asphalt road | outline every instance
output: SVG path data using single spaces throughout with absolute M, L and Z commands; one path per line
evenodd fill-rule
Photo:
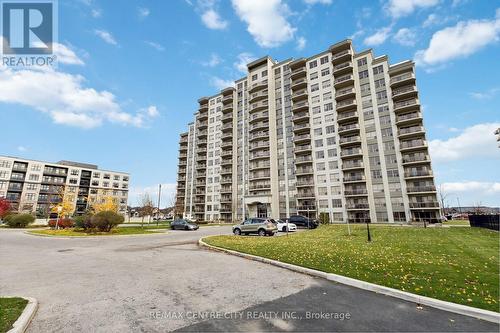
M 499 331 L 498 325 L 430 308 L 418 309 L 412 303 L 307 276 L 276 267 L 217 252 L 199 249 L 195 243 L 201 236 L 230 233 L 230 227 L 204 227 L 195 232 L 177 231 L 151 236 L 86 238 L 69 239 L 40 237 L 26 234 L 17 230 L 0 230 L 0 294 L 36 297 L 40 303 L 39 309 L 27 332 L 165 332 L 179 329 L 183 331 L 415 331 Z

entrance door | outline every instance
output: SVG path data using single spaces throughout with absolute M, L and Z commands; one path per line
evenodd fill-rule
M 267 213 L 267 205 L 265 204 L 258 204 L 257 207 L 257 217 L 262 218 L 266 218 L 268 216 Z

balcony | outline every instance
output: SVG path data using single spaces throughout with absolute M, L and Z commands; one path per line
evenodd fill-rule
M 232 183 L 232 177 L 221 177 L 220 183 L 222 184 L 226 184 L 230 183 L 228 184 Z
M 269 112 L 267 111 L 263 112 L 259 112 L 251 115 L 249 121 L 251 123 L 261 120 L 268 120 L 269 116 Z
M 229 103 L 233 101 L 233 94 L 229 94 L 229 95 L 223 97 L 222 99 L 222 103 L 225 104 Z
M 417 97 L 418 93 L 416 87 L 417 86 L 410 85 L 409 86 L 405 86 L 392 90 L 392 96 L 393 100 L 397 100 L 412 97 Z
M 254 112 L 268 109 L 268 102 L 267 100 L 265 101 L 251 104 L 249 112 Z
M 352 53 L 350 49 L 349 49 L 337 53 L 332 55 L 332 62 L 335 66 L 335 64 L 339 64 L 352 59 Z
M 300 199 L 313 199 L 315 198 L 315 194 L 314 191 L 308 190 L 309 191 L 305 190 L 307 191 L 297 191 L 297 198 Z
M 203 131 L 198 131 L 197 136 L 200 138 L 204 137 L 206 138 L 208 134 L 208 131 L 206 130 L 201 130 Z
M 256 123 L 250 124 L 249 129 L 249 131 L 266 130 L 269 128 L 269 123 L 267 122 L 260 122 Z
M 341 156 L 342 158 L 349 157 L 358 156 L 362 156 L 362 149 L 360 148 L 353 148 L 349 149 L 342 149 L 341 152 Z
M 224 167 L 226 168 L 221 168 L 221 175 L 230 174 L 232 174 L 232 168 L 230 167 Z
M 309 177 L 300 177 L 302 178 L 298 178 L 296 182 L 296 187 L 314 187 L 314 179 Z
M 424 134 L 424 130 L 423 126 L 411 126 L 413 127 L 400 128 L 398 131 L 398 137 L 401 138 L 408 138 L 414 136 L 420 136 Z
M 307 73 L 307 71 L 305 67 L 300 67 L 300 68 L 293 70 L 290 77 L 291 77 L 292 81 L 296 79 L 301 77 L 305 77 Z
M 306 112 L 295 113 L 292 118 L 293 123 L 294 122 L 309 121 L 310 116 L 309 112 L 306 111 Z
M 208 122 L 206 121 L 201 121 L 200 123 L 199 121 L 197 125 L 198 129 L 203 129 L 208 127 Z
M 292 94 L 292 101 L 295 102 L 305 99 L 307 99 L 308 95 L 308 93 L 307 89 L 304 89 L 297 91 Z
M 295 159 L 295 163 L 296 165 L 301 164 L 310 164 L 314 161 L 313 160 L 311 155 L 306 155 L 302 156 L 299 156 Z
M 334 81 L 334 85 L 335 89 L 339 89 L 343 87 L 349 86 L 354 84 L 354 78 L 352 74 L 349 74 L 342 76 L 335 79 Z
M 358 132 L 360 128 L 359 124 L 355 123 L 354 124 L 344 125 L 339 127 L 338 129 L 338 133 L 341 134 L 346 134 L 350 132 Z
M 412 193 L 431 193 L 436 192 L 436 187 L 433 185 L 426 185 L 424 186 L 407 186 L 407 191 L 409 194 Z
M 407 155 L 403 156 L 403 160 L 402 161 L 403 165 L 408 164 L 413 164 L 426 163 L 430 162 L 430 158 L 429 155 L 423 154 L 416 154 L 414 155 Z
M 249 137 L 249 141 L 252 141 L 262 139 L 268 139 L 269 137 L 269 133 L 267 131 L 263 131 L 263 132 L 254 133 L 250 133 Z
M 259 190 L 269 190 L 271 188 L 271 184 L 269 183 L 254 183 L 249 185 L 249 190 L 254 191 Z
M 417 122 L 420 123 L 422 120 L 422 116 L 421 112 L 414 112 L 410 113 L 401 115 L 398 115 L 396 119 L 396 125 L 400 126 Z
M 233 154 L 232 150 L 224 150 L 223 152 L 222 150 L 221 156 L 224 157 L 232 157 L 233 155 Z
M 306 87 L 307 87 L 307 78 L 299 78 L 301 79 L 293 80 L 292 83 L 291 87 L 293 91 L 294 90 L 300 89 Z
M 406 151 L 425 148 L 427 147 L 427 143 L 425 140 L 419 139 L 417 140 L 405 141 L 401 142 L 400 146 L 400 150 L 401 152 Z
M 233 144 L 232 140 L 228 140 L 230 141 L 222 141 L 221 146 L 222 149 L 231 149 L 233 145 Z
M 230 138 L 232 138 L 233 132 L 228 130 L 224 131 L 223 130 L 221 137 L 222 140 L 226 140 Z
M 270 163 L 268 162 L 261 162 L 257 163 L 253 162 L 255 163 L 250 163 L 249 168 L 250 171 L 262 169 L 266 169 L 270 168 Z
M 309 134 L 302 134 L 300 135 L 294 135 L 293 139 L 296 145 L 297 144 L 305 142 L 310 142 L 311 138 L 311 135 Z
M 409 203 L 410 209 L 415 209 L 430 208 L 439 209 L 439 203 L 436 201 L 424 201 L 422 202 L 411 202 Z
M 201 112 L 208 111 L 208 103 L 203 103 L 205 104 L 201 104 L 199 108 L 200 113 Z
M 404 177 L 407 178 L 413 178 L 411 179 L 418 178 L 425 178 L 432 177 L 433 175 L 432 170 L 428 169 L 423 169 L 421 170 L 406 170 L 404 174 Z
M 263 80 L 263 81 L 251 84 L 249 88 L 249 93 L 253 93 L 254 92 L 268 87 L 268 82 L 267 80 Z
M 415 76 L 413 72 L 409 72 L 395 76 L 390 79 L 390 84 L 393 89 L 397 87 L 403 86 L 405 85 L 414 84 L 415 80 Z
M 179 161 L 178 166 L 186 166 L 187 164 L 187 162 L 183 161 L 181 162 L 180 163 Z
M 208 112 L 206 111 L 204 112 L 202 112 L 197 115 L 197 117 L 196 117 L 198 121 L 203 121 L 208 119 Z
M 222 165 L 232 165 L 232 159 L 222 159 L 221 164 Z
M 269 158 L 270 156 L 270 152 L 268 151 L 258 151 L 260 152 L 251 153 L 249 157 L 250 160 L 266 158 Z
M 227 132 L 232 131 L 233 127 L 233 124 L 231 123 L 227 123 L 223 125 L 222 124 L 221 131 L 223 132 Z
M 310 130 L 310 126 L 309 122 L 304 122 L 306 123 L 294 124 L 293 129 L 293 131 L 297 133 L 298 132 L 305 132 L 305 131 L 309 132 Z
M 348 174 L 349 175 L 345 175 L 343 180 L 345 184 L 346 183 L 363 182 L 365 181 L 365 176 L 362 174 L 358 174 L 354 175 Z
M 364 167 L 364 165 L 362 161 L 360 160 L 354 160 L 356 161 L 351 161 L 343 162 L 342 165 L 342 170 L 346 170 L 363 169 Z
M 352 73 L 353 69 L 353 65 L 351 61 L 347 61 L 333 67 L 333 72 L 334 76 L 342 75 L 342 74 L 350 72 Z
M 267 179 L 269 179 L 271 176 L 270 172 L 256 172 L 249 175 L 249 180 L 252 181 Z
M 266 89 L 265 91 L 261 91 L 250 94 L 249 101 L 249 103 L 253 103 L 263 99 L 267 99 L 268 97 L 268 92 Z
M 14 163 L 12 169 L 13 171 L 26 172 L 27 170 L 27 165 L 24 164 L 20 164 Z
M 347 210 L 369 210 L 369 205 L 366 201 L 366 203 L 347 203 L 346 206 Z
M 312 146 L 310 145 L 296 145 L 294 149 L 294 151 L 296 154 L 308 152 L 311 152 L 312 148 Z
M 297 207 L 297 211 L 308 212 L 312 212 L 316 210 L 316 206 L 314 205 L 298 205 Z
M 314 174 L 314 169 L 311 167 L 301 167 L 296 169 L 296 175 L 310 175 Z
M 351 197 L 358 196 L 365 196 L 369 193 L 368 192 L 366 188 L 356 188 L 354 189 L 350 188 L 344 190 L 344 195 L 347 196 L 353 196 Z
M 269 147 L 269 141 L 263 141 L 259 142 L 251 143 L 249 146 L 249 151 L 251 151 L 259 149 L 268 149 Z
M 186 168 L 179 168 L 178 170 L 178 174 L 181 175 L 185 174 L 186 172 Z
M 309 109 L 309 105 L 307 101 L 300 101 L 302 102 L 293 103 L 292 108 L 292 112 L 298 112 L 302 111 L 307 110 Z
M 352 100 L 345 100 L 341 101 L 336 104 L 336 108 L 337 112 L 341 112 L 348 111 L 352 109 L 356 109 L 357 108 L 357 104 L 355 99 L 350 99 Z
M 198 163 L 196 168 L 199 170 L 207 169 L 206 168 L 206 164 L 202 164 Z
M 222 109 L 222 111 L 224 114 L 227 113 L 231 113 L 233 110 L 233 104 L 226 104 L 228 105 L 224 105 Z
M 339 100 L 350 97 L 355 97 L 355 91 L 354 87 L 347 87 L 349 88 L 344 88 L 336 91 L 335 96 L 337 100 Z
M 223 123 L 232 122 L 233 118 L 233 117 L 232 113 L 227 113 L 222 116 L 221 120 Z
M 232 212 L 232 210 L 231 205 L 229 205 L 225 204 L 227 205 L 222 205 L 220 206 L 220 210 L 221 214 L 231 214 Z M 231 201 L 227 200 L 229 201 L 223 201 L 227 203 L 231 203 Z
M 355 136 L 341 137 L 339 141 L 340 146 L 346 146 L 354 144 L 360 144 L 361 142 L 361 137 L 356 135 Z
M 206 145 L 207 144 L 207 140 L 205 139 L 201 139 L 197 141 L 197 145 L 200 146 Z
M 358 113 L 355 111 L 350 111 L 352 112 L 347 112 L 339 113 L 338 116 L 337 120 L 339 124 L 342 123 L 356 121 L 358 118 Z
M 394 103 L 394 112 L 397 113 L 409 112 L 410 111 L 419 109 L 420 105 L 417 99 L 413 98 L 414 99 L 410 99 L 397 102 Z

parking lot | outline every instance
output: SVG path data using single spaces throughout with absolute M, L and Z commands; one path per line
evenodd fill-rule
M 176 330 L 195 331 L 312 330 L 318 331 L 337 330 L 354 331 L 377 330 L 413 331 L 498 331 L 498 325 L 429 308 L 418 310 L 415 305 L 392 298 L 325 281 L 265 264 L 198 248 L 197 241 L 202 236 L 232 233 L 230 227 L 203 227 L 194 232 L 172 231 L 166 234 L 126 237 L 77 238 L 73 239 L 40 237 L 26 234 L 19 230 L 0 230 L 0 294 L 36 297 L 41 304 L 28 332 L 110 332 L 123 331 L 162 332 Z M 350 319 L 304 318 L 306 311 L 317 313 L 350 313 Z M 203 313 L 227 315 L 212 321 L 202 317 Z M 281 312 L 276 316 L 258 314 L 273 312 Z M 247 313 L 258 313 L 254 317 Z

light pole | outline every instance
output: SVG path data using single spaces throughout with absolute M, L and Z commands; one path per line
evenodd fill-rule
M 158 199 L 158 209 L 157 222 L 157 226 L 158 226 L 160 214 L 160 209 L 161 193 L 161 184 L 159 184 Z
M 61 212 L 62 212 L 62 206 L 58 206 L 57 209 L 57 217 L 56 222 L 55 229 L 58 230 L 58 226 Z

